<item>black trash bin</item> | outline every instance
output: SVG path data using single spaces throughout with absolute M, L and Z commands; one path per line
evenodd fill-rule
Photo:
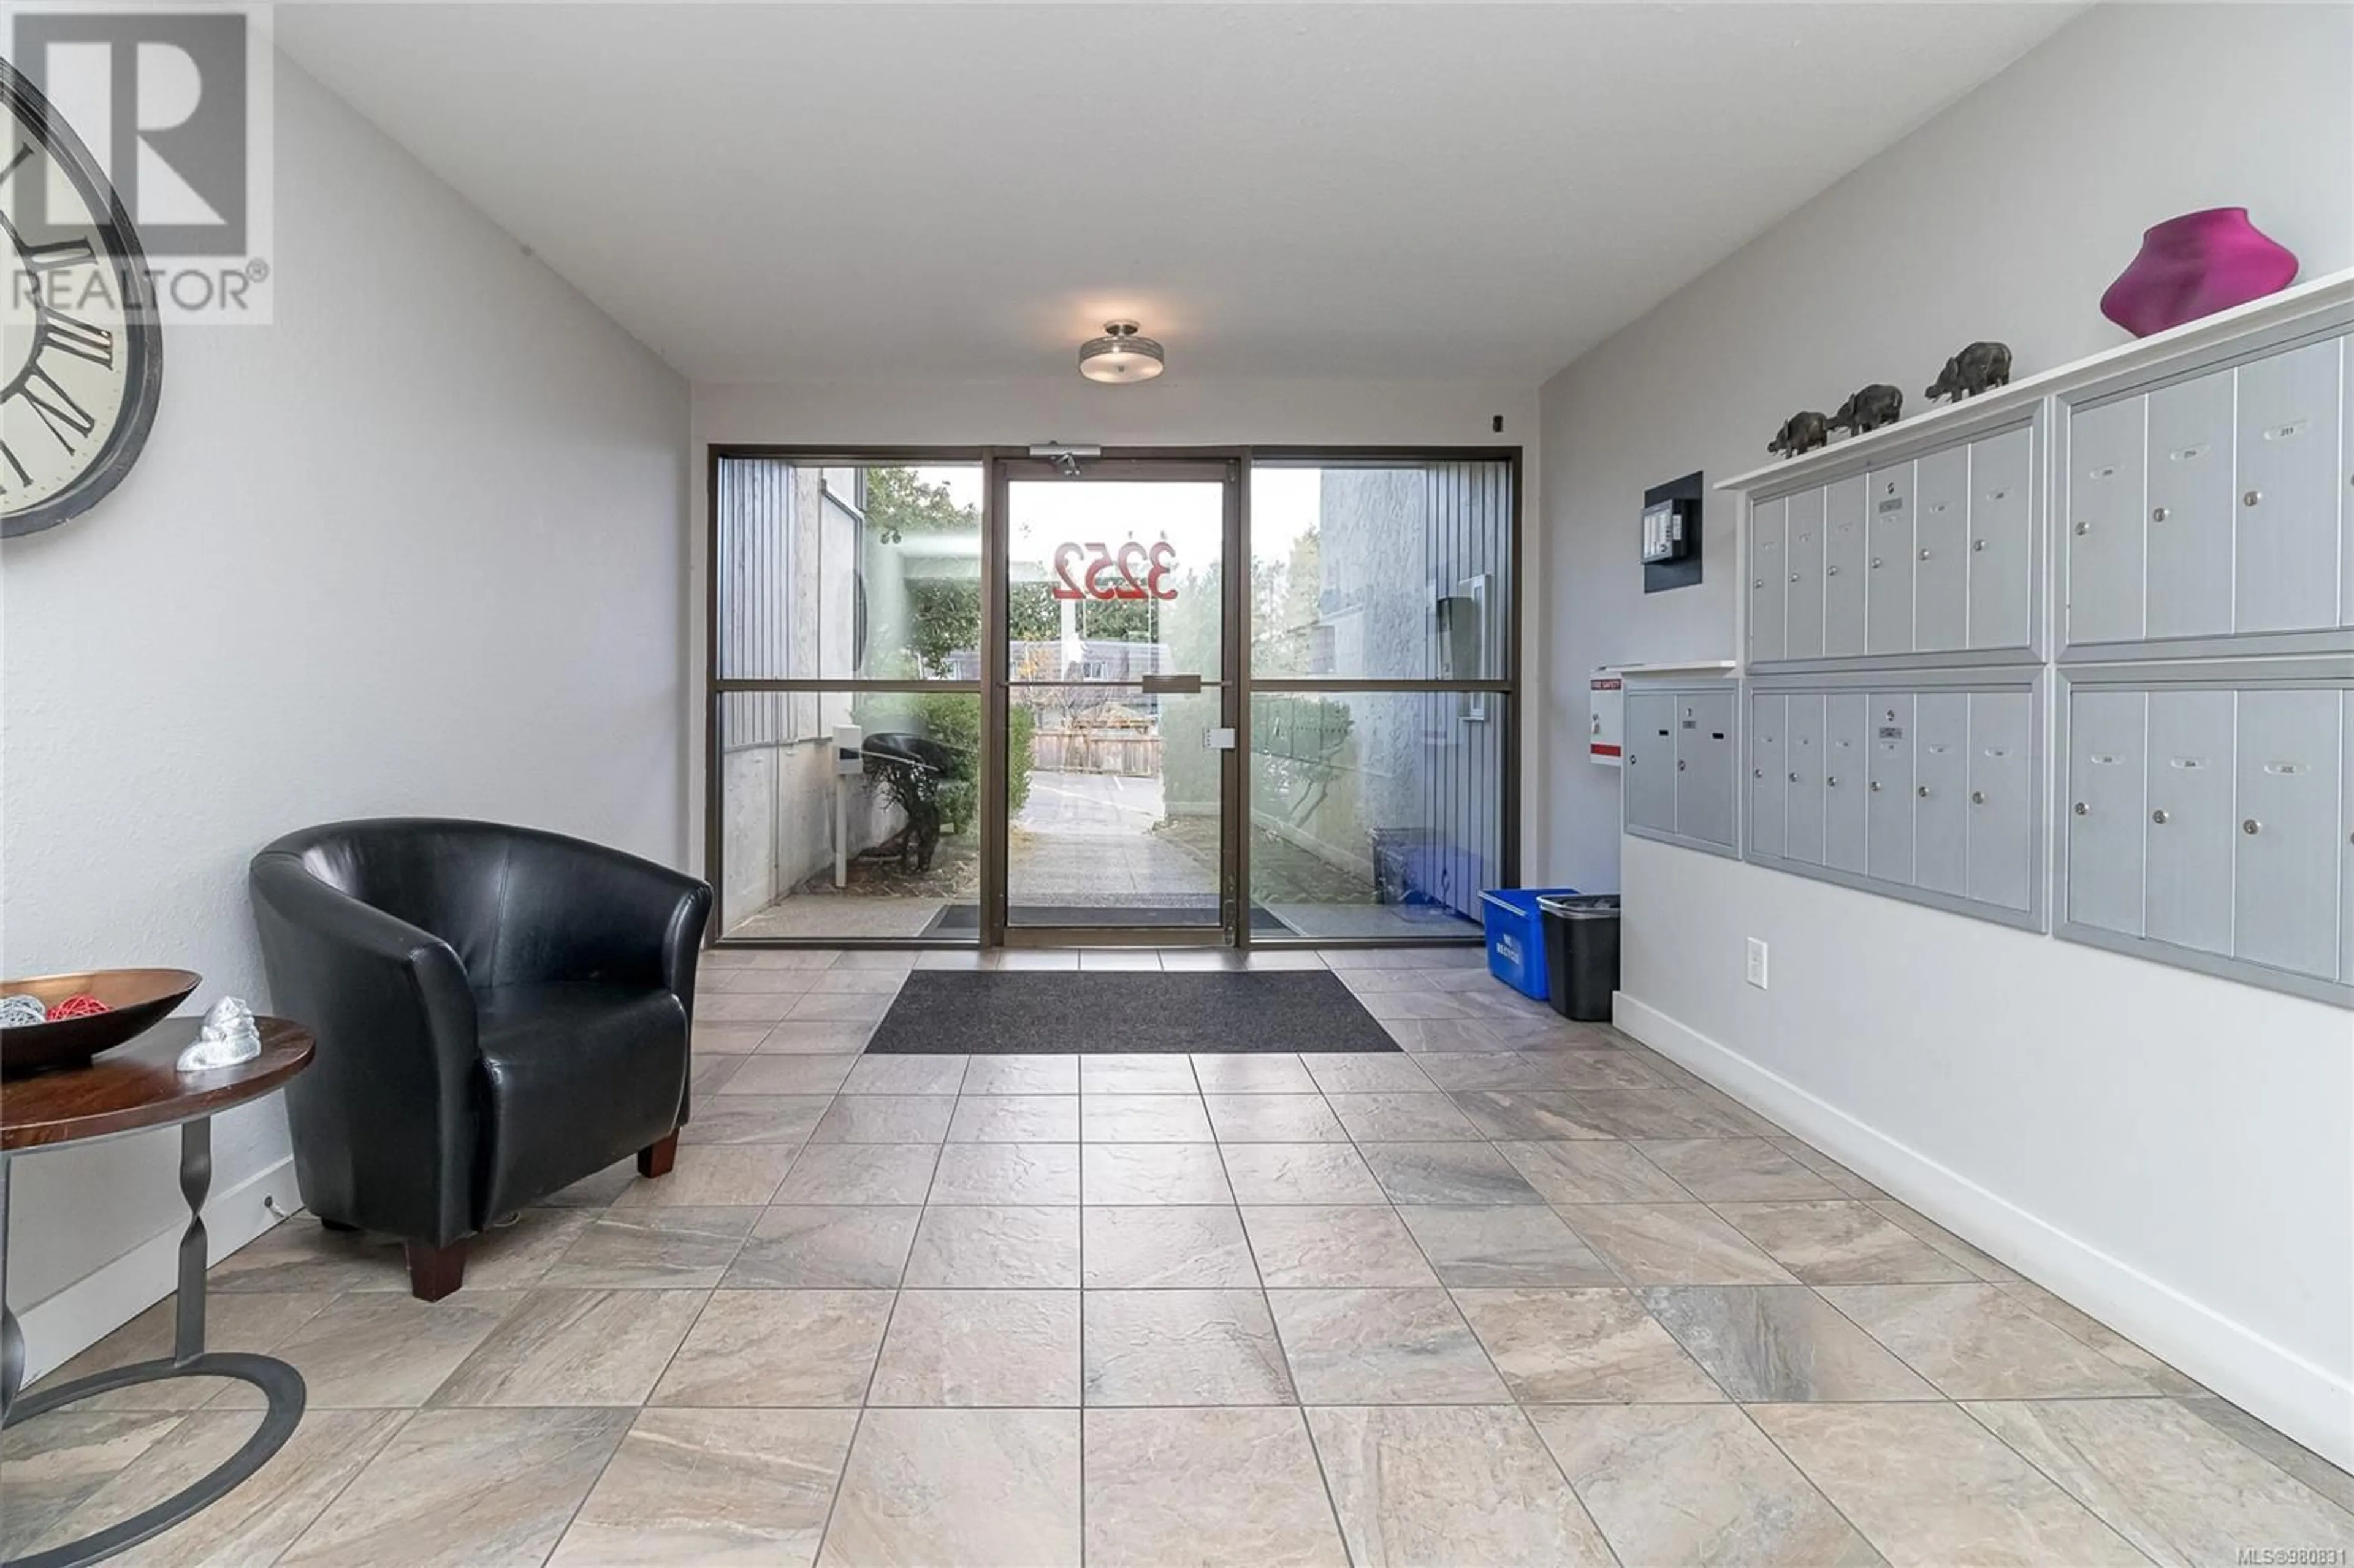
M 1538 901 L 1544 929 L 1550 1003 L 1563 1016 L 1580 1022 L 1608 1022 L 1612 1016 L 1612 999 L 1618 983 L 1620 896 L 1617 895 L 1546 896 Z

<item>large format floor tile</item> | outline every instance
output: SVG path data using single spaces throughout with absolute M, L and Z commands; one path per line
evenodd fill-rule
M 1424 1404 L 1509 1403 L 1510 1395 L 1446 1291 L 1438 1289 L 1285 1289 L 1269 1291 L 1269 1299 L 1303 1403 L 1313 1404 Z
M 542 1278 L 544 1287 L 572 1289 L 647 1288 L 653 1289 L 708 1289 L 716 1287 L 762 1210 L 746 1207 L 674 1208 L 610 1211 L 599 1214 Z
M 1999 1399 L 2137 1395 L 2153 1392 L 2147 1381 L 2113 1362 L 1990 1284 L 1825 1287 L 1823 1298 L 1894 1351 L 1951 1399 Z
M 407 1415 L 394 1411 L 308 1411 L 294 1434 L 256 1475 L 199 1514 L 111 1561 L 135 1568 L 196 1568 L 200 1565 L 272 1562 L 291 1545 L 404 1424 Z M 207 1411 L 187 1416 L 35 1541 L 13 1542 L 7 1551 L 54 1550 L 167 1499 L 228 1460 L 253 1433 L 260 1413 Z M 2 1513 L 13 1514 L 23 1500 L 11 1489 Z
M 1454 1291 L 1456 1302 L 1517 1400 L 1531 1404 L 1563 1403 L 1670 1403 L 1722 1401 L 1723 1392 L 1629 1292 L 1614 1289 L 1478 1289 Z
M 933 1187 L 935 1170 L 944 1151 L 931 1144 L 896 1145 L 832 1144 L 805 1147 L 772 1196 L 779 1204 L 839 1205 L 843 1204 L 922 1205 Z
M 414 1407 L 422 1404 L 525 1299 L 525 1293 L 466 1290 L 439 1303 L 424 1304 L 405 1294 L 358 1292 L 340 1297 L 279 1342 L 270 1353 L 292 1364 L 305 1380 L 307 1406 L 317 1409 Z M 260 1409 L 264 1402 L 261 1391 L 248 1383 L 229 1383 L 212 1403 L 216 1407 Z
M 2173 1397 L 2194 1397 L 2207 1393 L 2203 1386 L 2086 1313 L 2031 1281 L 2018 1280 L 2002 1284 L 2003 1292 L 2037 1315 L 2093 1349 L 2115 1363 L 2139 1375 L 2156 1393 Z
M 2354 1476 L 2218 1396 L 2209 1394 L 2183 1397 L 2179 1402 L 2182 1407 L 2346 1510 L 2354 1514 Z
M 2354 1560 L 2354 1517 L 2170 1401 L 2115 1399 L 1970 1404 L 1967 1407 L 1978 1420 L 2071 1496 L 2092 1509 L 2155 1562 L 2171 1564 L 2229 1563 L 2252 1546 L 2285 1546 L 2340 1561 Z
M 1361 1144 L 1378 1142 L 1447 1142 L 1476 1139 L 1479 1132 L 1446 1095 L 1437 1093 L 1339 1093 L 1328 1095 L 1331 1107 L 1350 1137 Z
M 1631 1404 L 1549 1408 L 1531 1412 L 1536 1426 L 1621 1562 L 1631 1564 L 1751 1564 L 1797 1568 L 1864 1568 L 1880 1563 L 1878 1554 L 1739 1409 L 1727 1405 Z
M 1080 1284 L 1080 1208 L 1071 1205 L 933 1206 L 924 1209 L 902 1281 L 907 1288 L 1076 1288 Z
M 1556 1204 L 1676 1203 L 1691 1202 L 1692 1196 L 1630 1144 L 1614 1140 L 1532 1141 L 1500 1141 L 1496 1148 L 1547 1202 Z
M 1945 1568 L 1948 1565 L 2136 1564 L 2147 1562 L 2127 1541 L 1952 1404 L 1769 1405 L 1753 1407 L 1751 1416 L 1894 1568 Z
M 1086 1551 L 1088 1568 L 1163 1568 L 1181 1562 L 1249 1564 L 1253 1568 L 1348 1568 L 1349 1563 L 1300 1412 L 1289 1407 L 1088 1410 L 1084 1420 Z
M 755 1049 L 758 1054 L 793 1054 L 834 1055 L 862 1053 L 875 1026 L 871 1022 L 788 1019 L 770 1027 Z
M 1345 1094 L 1430 1093 L 1438 1087 L 1414 1059 L 1401 1054 L 1310 1054 L 1300 1058 L 1315 1087 L 1329 1096 Z
M 1080 1101 L 1080 1139 L 1087 1144 L 1208 1144 L 1214 1136 L 1202 1098 L 1193 1094 L 1083 1093 Z
M 758 1205 L 769 1202 L 794 1162 L 797 1151 L 795 1146 L 770 1144 L 680 1146 L 672 1172 L 659 1179 L 635 1181 L 615 1200 L 615 1207 L 702 1207 Z
M 411 1416 L 278 1561 L 294 1568 L 496 1568 L 539 1564 L 546 1558 L 619 1446 L 632 1416 L 622 1410 L 429 1410 Z
M 1285 1204 L 1380 1204 L 1387 1202 L 1386 1194 L 1360 1153 L 1351 1144 L 1247 1144 L 1225 1147 L 1220 1152 L 1235 1201 L 1246 1206 Z
M 209 1343 L 287 1356 L 307 1377 L 312 1406 L 290 1446 L 226 1500 L 121 1559 L 138 1563 L 779 1564 L 1199 1563 L 1395 1565 L 1777 1563 L 2230 1563 L 2246 1552 L 2344 1552 L 2354 1539 L 2354 1478 L 2201 1389 L 2182 1373 L 1658 1054 L 1500 990 L 1478 955 L 1383 948 L 1329 955 L 1405 1052 L 865 1058 L 869 1017 L 918 962 L 1002 968 L 1002 954 L 718 950 L 701 992 L 737 999 L 698 1020 L 695 1118 L 671 1175 L 642 1181 L 626 1158 L 473 1239 L 464 1289 L 435 1305 L 410 1298 L 398 1238 L 331 1233 L 303 1215 L 217 1266 Z M 0 1557 L 61 1543 L 170 1493 L 232 1451 L 259 1418 L 249 1386 L 211 1378 L 131 1389 L 0 1433 Z M 166 1353 L 174 1314 L 163 1302 L 48 1379 Z M 1055 966 L 1243 967 L 1234 954 L 1020 954 Z
M 654 1389 L 650 1404 L 670 1406 L 825 1406 L 859 1404 L 864 1396 L 894 1298 L 889 1291 L 721 1290 L 712 1295 Z
M 1079 1412 L 1076 1411 L 879 1409 L 867 1411 L 859 1426 L 819 1561 L 829 1568 L 869 1568 L 873 1565 L 955 1563 L 986 1568 L 1075 1568 L 1082 1560 Z
M 1541 1140 L 1576 1140 L 1608 1137 L 1600 1119 L 1587 1113 L 1575 1095 L 1553 1089 L 1480 1088 L 1455 1091 L 1452 1097 L 1481 1134 L 1496 1139 Z
M 1702 1138 L 1686 1139 L 1637 1141 L 1636 1149 L 1700 1200 L 1712 1203 L 1836 1198 L 1840 1193 L 1829 1181 L 1763 1139 Z
M 680 1129 L 681 1145 L 750 1143 L 801 1143 L 807 1140 L 829 1102 L 826 1095 L 713 1094 L 706 1102 L 696 1107 L 693 1119 Z
M 1360 1143 L 1360 1150 L 1390 1200 L 1398 1204 L 1445 1204 L 1535 1203 L 1543 1201 L 1530 1184 L 1490 1144 L 1468 1142 Z
M 1649 1289 L 1642 1297 L 1656 1317 L 1734 1399 L 1744 1402 L 1929 1400 L 1936 1393 L 1879 1344 L 1805 1287 L 1694 1287 Z
M 1080 1199 L 1080 1147 L 1075 1144 L 951 1143 L 940 1150 L 928 1200 L 934 1204 L 1076 1204 Z
M 1422 1568 L 1426 1565 L 1479 1563 L 1485 1568 L 1560 1568 L 1612 1563 L 1611 1552 L 1522 1413 L 1506 1405 L 1460 1408 L 1316 1408 L 1307 1413 L 1331 1494 L 1357 1568 Z
M 958 1102 L 947 1135 L 949 1141 L 1009 1143 L 1077 1142 L 1079 1135 L 1079 1097 L 1075 1095 L 995 1095 L 966 1097 Z
M 955 1108 L 955 1099 L 938 1095 L 844 1094 L 836 1097 L 815 1127 L 810 1140 L 815 1143 L 910 1144 L 938 1140 L 945 1137 Z
M 1082 1197 L 1088 1205 L 1161 1204 L 1197 1205 L 1230 1203 L 1234 1201 L 1217 1146 L 1207 1142 L 1159 1144 L 1089 1144 L 1076 1152 L 1079 1179 L 1073 1202 Z
M 400 1245 L 394 1239 L 355 1233 L 330 1233 L 315 1219 L 300 1215 L 270 1229 L 207 1270 L 208 1294 L 249 1291 L 281 1293 L 335 1293 L 350 1291 L 400 1291 L 407 1288 Z M 610 1190 L 597 1199 L 599 1203 L 613 1201 Z
M 857 1058 L 841 1089 L 849 1096 L 916 1095 L 957 1095 L 966 1075 L 969 1057 L 960 1054 L 931 1055 L 863 1055 Z
M 1188 1056 L 1145 1054 L 1090 1054 L 1078 1057 L 1079 1092 L 1089 1097 L 1125 1095 L 1195 1095 L 1203 1090 Z
M 11 1429 L 0 1459 L 0 1546 L 12 1558 L 46 1531 L 56 1519 L 71 1512 L 117 1474 L 178 1429 L 186 1417 L 175 1412 L 80 1412 L 69 1408 Z
M 1077 1055 L 1043 1054 L 1018 1055 L 977 1055 L 970 1058 L 960 1092 L 969 1097 L 1012 1095 L 1076 1095 L 1079 1088 Z
M 1286 1054 L 1196 1054 L 1191 1058 L 1195 1078 L 1205 1096 L 1248 1094 L 1316 1094 L 1320 1086 L 1300 1056 Z
M 1269 1287 L 1431 1286 L 1440 1282 L 1399 1213 L 1388 1206 L 1275 1205 L 1246 1209 L 1244 1215 L 1261 1279 Z
M 765 1210 L 743 1243 L 721 1282 L 729 1288 L 891 1289 L 899 1285 L 921 1211 L 914 1206 L 852 1205 L 777 1205 Z
M 554 1568 L 601 1568 L 610 1564 L 677 1564 L 681 1568 L 806 1568 L 815 1558 L 858 1418 L 851 1410 L 648 1410 L 641 1412 L 564 1535 L 551 1563 Z
M 853 1066 L 864 1058 L 855 1055 L 764 1054 L 741 1063 L 718 1087 L 716 1097 L 731 1098 L 742 1096 L 785 1097 L 826 1097 L 840 1090 Z M 709 1111 L 725 1109 L 697 1102 L 689 1128 Z
M 1716 1212 L 1800 1280 L 1810 1285 L 1971 1281 L 1977 1277 L 1964 1266 L 1903 1230 L 1862 1202 L 1849 1201 L 1716 1202 Z
M 1217 1139 L 1225 1144 L 1266 1143 L 1347 1142 L 1351 1135 L 1323 1095 L 1255 1093 L 1209 1094 L 1204 1099 Z
M 1264 1297 L 1257 1290 L 1186 1290 L 1087 1291 L 1083 1310 L 1085 1398 L 1090 1406 L 1193 1405 L 1289 1404 L 1295 1400 L 1292 1380 Z
M 1078 1405 L 1080 1387 L 1080 1298 L 1076 1290 L 909 1290 L 899 1294 L 867 1398 L 871 1405 L 1066 1407 Z
M 209 1295 L 207 1307 L 206 1340 L 208 1349 L 268 1353 L 302 1325 L 337 1299 L 333 1294 L 251 1292 Z M 175 1298 L 166 1298 L 31 1386 L 29 1395 L 96 1372 L 173 1354 L 175 1330 Z M 78 1401 L 70 1409 L 83 1414 L 110 1411 L 186 1411 L 208 1403 L 224 1390 L 221 1380 L 175 1379 L 144 1383 Z
M 1444 1284 L 1451 1287 L 1609 1285 L 1617 1282 L 1612 1270 L 1549 1209 L 1530 1205 L 1491 1205 L 1484 1206 L 1401 1206 L 1399 1213 Z
M 1791 1283 L 1795 1277 L 1704 1205 L 1694 1203 L 1623 1203 L 1582 1205 L 1560 1209 L 1561 1216 L 1628 1285 L 1731 1285 Z
M 529 1292 L 432 1395 L 434 1404 L 489 1406 L 636 1406 L 643 1403 L 708 1298 L 700 1291 L 545 1289 Z
M 1158 1287 L 1251 1287 L 1260 1283 L 1239 1217 L 1233 1206 L 1138 1205 L 1086 1209 L 1083 1234 L 1084 1284 L 1090 1289 L 1136 1289 Z

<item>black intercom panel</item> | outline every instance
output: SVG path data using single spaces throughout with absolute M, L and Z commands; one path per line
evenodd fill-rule
M 1702 527 L 1704 475 L 1697 471 L 1645 491 L 1641 550 L 1646 594 L 1697 584 L 1702 579 Z

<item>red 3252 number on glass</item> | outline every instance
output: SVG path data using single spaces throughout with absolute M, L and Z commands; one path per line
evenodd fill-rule
M 1054 558 L 1055 581 L 1052 592 L 1055 599 L 1175 599 L 1178 589 L 1164 583 L 1176 560 L 1173 546 L 1165 540 L 1148 546 L 1131 539 L 1113 549 L 1101 543 L 1066 542 L 1055 548 Z

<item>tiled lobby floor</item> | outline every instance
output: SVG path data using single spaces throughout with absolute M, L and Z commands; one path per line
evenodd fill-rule
M 1568 1024 L 1492 984 L 1467 951 L 1329 955 L 1407 1055 L 859 1058 L 856 1054 L 912 960 L 899 954 L 717 956 L 705 970 L 695 1117 L 673 1175 L 647 1183 L 619 1165 L 480 1243 L 462 1292 L 429 1308 L 407 1297 L 397 1250 L 289 1222 L 214 1269 L 213 1344 L 283 1355 L 308 1379 L 312 1407 L 292 1446 L 227 1502 L 120 1561 L 255 1564 L 810 1564 L 1375 1565 L 2236 1563 L 2243 1552 L 2354 1549 L 2354 1481 L 1642 1047 L 1607 1029 Z M 254 1420 L 241 1395 L 182 1386 L 121 1393 L 10 1432 L 0 1478 L 0 1554 L 56 1543 L 168 1493 L 237 1445 Z M 155 1353 L 168 1334 L 166 1303 L 66 1370 Z M 1161 959 L 1089 953 L 1087 967 Z

